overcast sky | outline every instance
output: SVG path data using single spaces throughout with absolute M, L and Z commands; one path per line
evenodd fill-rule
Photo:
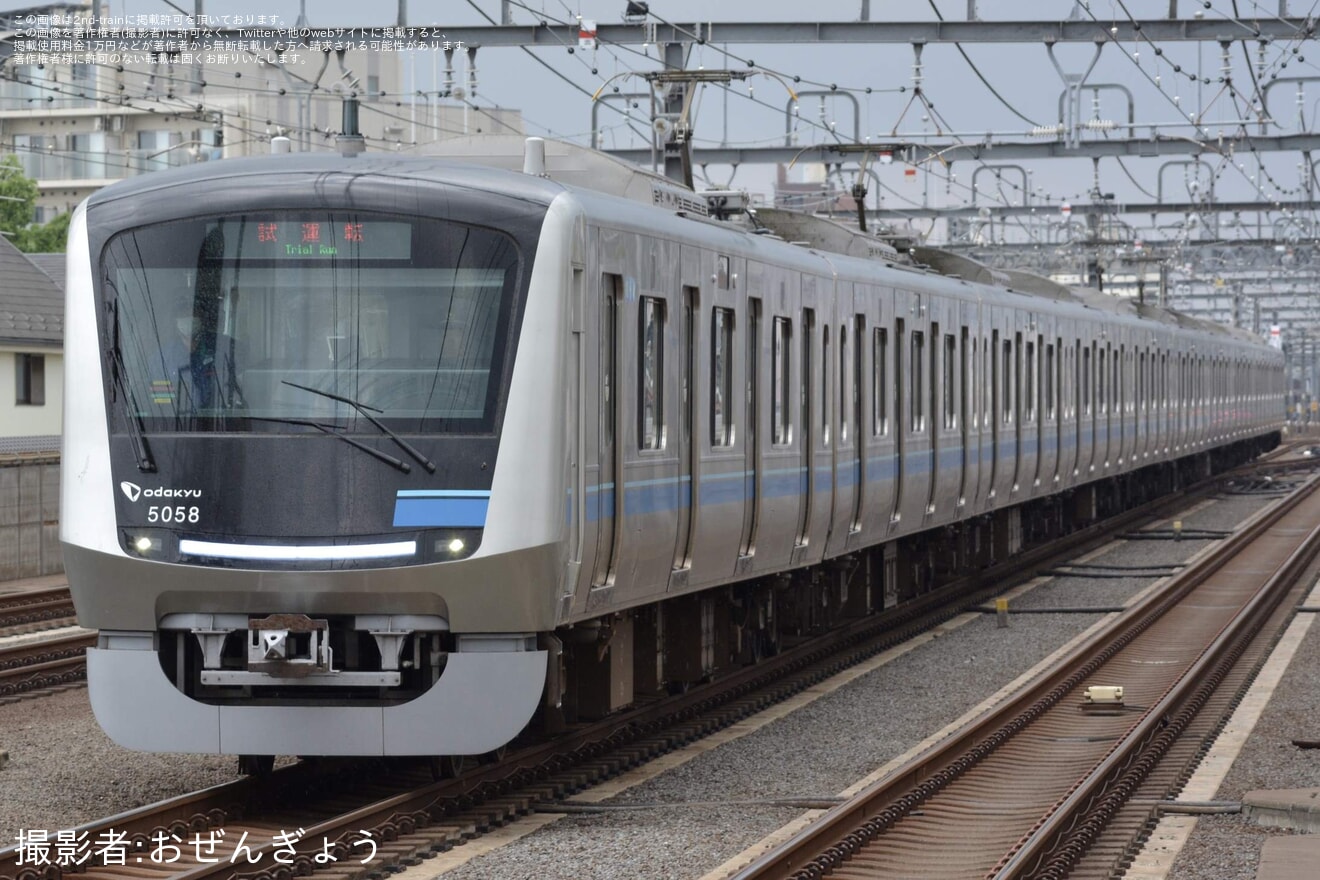
M 802 80 L 852 89 L 861 110 L 858 120 L 845 99 L 801 98 L 796 142 L 805 145 L 832 140 L 830 125 L 847 141 L 855 126 L 872 141 L 923 136 L 946 141 L 950 130 L 963 139 L 1027 140 L 1032 123 L 1055 124 L 1063 84 L 1043 45 L 966 45 L 962 48 L 1003 101 L 982 83 L 955 46 L 936 44 L 924 49 L 923 87 L 936 112 L 912 103 L 913 50 L 905 45 L 727 46 L 732 60 L 715 44 L 693 49 L 689 67 L 747 69 L 746 61 Z M 575 88 L 515 47 L 479 50 L 477 104 L 521 109 L 528 132 L 586 140 L 592 107 L 587 95 L 616 73 L 657 68 L 657 48 L 601 46 L 593 52 L 564 48 L 537 50 L 537 57 L 582 89 Z M 1087 82 L 1120 85 L 1133 92 L 1139 137 L 1147 135 L 1151 123 L 1169 124 L 1197 114 L 1212 138 L 1232 131 L 1253 91 L 1241 47 L 1234 45 L 1229 61 L 1244 97 L 1224 93 L 1218 81 L 1221 63 L 1218 45 L 1167 44 L 1158 60 L 1149 45 L 1109 43 Z M 696 109 L 696 137 L 701 144 L 758 145 L 784 142 L 786 90 L 778 81 L 761 75 L 729 87 L 705 86 Z M 862 7 L 860 0 L 805 4 L 799 0 L 712 3 L 708 0 L 651 0 L 653 13 L 672 22 L 795 20 L 807 13 L 825 20 L 856 21 Z M 1300 155 L 1293 153 L 1266 157 L 1266 178 L 1252 156 L 1207 155 L 1220 199 L 1298 198 Z M 1166 159 L 1102 160 L 1098 188 L 1127 201 L 1149 202 L 1162 182 L 1166 200 L 1187 200 L 1193 176 L 1206 187 L 1212 173 L 1175 164 Z M 962 160 L 949 169 L 928 165 L 912 182 L 898 165 L 881 169 L 885 206 L 965 204 L 976 163 Z M 1056 209 L 1059 200 L 1086 201 L 1094 182 L 1090 159 L 1041 161 L 1029 169 L 1036 197 Z M 604 23 L 620 21 L 626 0 L 527 0 L 514 6 L 514 22 L 569 20 L 578 15 Z M 307 15 L 312 25 L 389 25 L 395 21 L 398 1 L 307 0 Z M 499 20 L 500 0 L 407 0 L 412 24 L 484 25 L 481 12 Z M 1270 110 L 1283 127 L 1272 134 L 1309 130 L 1320 99 L 1320 83 L 1312 83 L 1299 103 L 1295 86 L 1279 86 L 1270 95 Z M 1071 0 L 977 0 L 982 19 L 1062 20 L 1075 10 Z M 1276 44 L 1266 47 L 1266 77 L 1320 76 L 1320 47 L 1312 43 Z M 1092 0 L 1086 6 L 1097 21 L 1126 20 L 1125 8 L 1140 18 L 1167 16 L 1170 0 Z M 278 15 L 291 26 L 300 14 L 297 0 L 228 0 L 206 4 L 208 12 Z M 646 131 L 645 104 L 627 121 L 610 109 L 601 112 L 605 146 L 641 146 L 627 126 Z M 872 20 L 931 20 L 936 16 L 929 2 L 872 0 Z M 405 85 L 433 91 L 434 54 L 402 58 Z M 1055 55 L 1067 73 L 1083 73 L 1096 50 L 1091 44 L 1059 45 Z M 980 174 L 980 202 L 1022 201 L 1014 185 L 995 186 L 992 174 Z M 1102 91 L 1097 118 L 1124 121 L 1129 111 L 1119 89 Z M 162 0 L 124 0 L 109 5 L 117 15 L 172 11 Z M 772 171 L 746 168 L 733 175 L 732 185 L 768 192 Z M 1241 16 L 1275 17 L 1279 0 L 1236 0 Z M 1213 0 L 1201 14 L 1231 27 L 1234 0 Z M 962 20 L 968 12 L 965 0 L 936 0 L 945 19 Z M 1317 13 L 1316 0 L 1289 0 L 1294 17 Z M 729 183 L 730 169 L 712 169 L 711 184 Z M 1184 16 L 1202 8 L 1202 2 L 1178 0 Z M 616 80 L 625 91 L 643 88 L 640 79 Z M 1212 82 L 1192 84 L 1184 74 L 1199 71 Z M 31 5 L 0 0 L 0 10 Z M 1082 112 L 1093 115 L 1089 91 Z M 1189 125 L 1168 133 L 1196 134 Z M 177 3 L 191 12 L 192 0 Z

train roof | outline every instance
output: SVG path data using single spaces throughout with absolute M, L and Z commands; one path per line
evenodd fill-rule
M 338 175 L 367 178 L 373 176 L 459 186 L 479 190 L 496 190 L 511 197 L 547 206 L 564 190 L 560 182 L 524 174 L 510 174 L 493 166 L 439 161 L 433 157 L 403 153 L 364 153 L 354 157 L 344 157 L 337 153 L 318 152 L 281 154 L 229 159 L 158 171 L 117 182 L 93 194 L 87 201 L 90 207 L 118 200 L 137 198 L 182 186 L 190 186 L 194 198 L 202 197 L 211 186 L 228 191 L 234 187 L 236 177 L 286 177 L 295 173 L 299 178 Z
M 208 191 L 232 193 L 235 177 L 299 177 L 305 187 L 307 177 L 397 178 L 482 191 L 498 191 L 504 196 L 546 206 L 567 189 L 597 192 L 664 209 L 695 221 L 710 222 L 706 196 L 671 180 L 598 151 L 563 141 L 545 139 L 543 174 L 523 173 L 527 139 L 519 135 L 485 135 L 450 138 L 404 152 L 363 153 L 349 157 L 330 152 L 278 154 L 210 162 L 155 172 L 118 182 L 90 196 L 90 207 L 188 186 L 192 203 L 206 203 Z M 756 208 L 718 225 L 733 231 L 758 234 L 822 252 L 882 262 L 888 266 L 1009 290 L 1023 295 L 1095 309 L 1121 318 L 1145 320 L 1263 345 L 1263 341 L 1247 331 L 1189 317 L 1175 311 L 1106 294 L 1090 288 L 1070 287 L 1033 273 L 989 266 L 963 254 L 925 246 L 902 246 L 831 219 L 775 208 Z

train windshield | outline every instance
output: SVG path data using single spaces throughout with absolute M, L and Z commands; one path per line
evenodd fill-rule
M 454 222 L 382 215 L 303 211 L 218 217 L 151 225 L 114 236 L 103 253 L 112 375 L 117 371 L 128 408 L 148 431 L 376 431 L 362 411 L 400 431 L 477 433 L 492 431 L 521 261 L 514 241 L 502 233 Z

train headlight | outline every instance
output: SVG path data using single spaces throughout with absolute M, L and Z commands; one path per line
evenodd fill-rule
M 455 561 L 469 557 L 477 550 L 481 542 L 482 529 L 455 528 L 434 531 L 429 542 L 432 560 L 439 562 Z
M 164 546 L 163 536 L 144 532 L 125 532 L 124 537 L 124 547 L 132 555 L 144 558 L 161 559 Z

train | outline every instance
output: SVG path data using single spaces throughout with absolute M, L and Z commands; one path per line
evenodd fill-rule
M 141 176 L 104 188 L 77 208 L 69 231 L 61 541 L 79 622 L 100 632 L 86 659 L 90 701 L 99 724 L 116 743 L 141 751 L 234 754 L 251 770 L 274 755 L 490 756 L 527 729 L 554 730 L 696 684 L 784 649 L 833 622 L 891 609 L 969 570 L 1273 447 L 1284 423 L 1282 354 L 1246 332 L 861 230 L 833 220 L 748 204 L 739 192 L 702 193 L 600 154 L 555 141 L 489 136 L 410 153 L 305 153 L 227 160 Z

